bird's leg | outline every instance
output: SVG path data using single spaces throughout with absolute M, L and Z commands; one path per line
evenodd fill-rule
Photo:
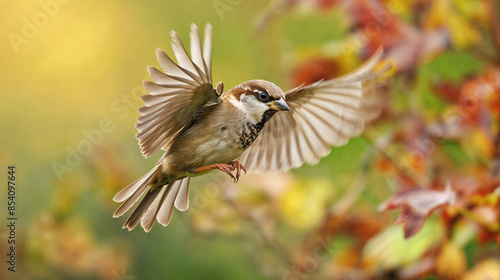
M 237 181 L 236 177 L 232 174 L 232 170 L 233 172 L 235 168 L 232 165 L 217 163 L 215 164 L 213 164 L 195 168 L 191 173 L 195 174 L 211 170 L 216 169 L 218 169 L 224 172 L 230 176 L 234 181 L 235 182 Z
M 229 163 L 235 170 L 236 168 L 236 177 L 235 182 L 238 182 L 241 172 L 242 169 L 246 175 L 246 170 L 242 164 L 239 161 L 235 160 L 231 162 Z
M 191 173 L 195 174 L 215 169 L 219 169 L 227 174 L 232 178 L 235 183 L 238 182 L 242 169 L 246 174 L 246 170 L 240 162 L 236 160 L 233 161 L 232 161 L 228 164 L 219 164 L 221 163 L 213 164 L 196 168 L 194 170 L 190 171 Z M 232 175 L 232 171 L 236 170 L 236 176 Z

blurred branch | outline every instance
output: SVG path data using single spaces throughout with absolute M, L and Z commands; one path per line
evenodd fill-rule
M 369 169 L 370 163 L 375 155 L 375 151 L 373 148 L 369 148 L 365 153 L 360 164 L 360 169 L 353 184 L 339 200 L 330 210 L 330 212 L 338 216 L 345 215 L 352 206 L 357 200 L 366 187 L 367 183 L 367 177 Z
M 457 206 L 456 211 L 463 216 L 468 219 L 475 222 L 484 227 L 490 231 L 497 233 L 500 232 L 500 224 L 498 223 L 493 223 L 485 220 L 485 219 L 478 215 L 464 208 L 460 208 L 458 207 Z
M 494 178 L 500 180 L 500 129 L 499 129 L 496 134 L 494 141 L 494 146 L 495 148 L 493 157 L 492 162 L 492 169 L 491 171 Z
M 222 188 L 223 192 L 223 197 L 234 210 L 242 217 L 249 221 L 253 224 L 264 241 L 283 257 L 284 260 L 289 264 L 293 264 L 292 256 L 291 252 L 281 243 L 271 231 L 269 221 L 265 220 L 263 217 L 249 211 L 243 207 L 238 204 L 228 190 L 227 185 L 224 184 Z
M 261 32 L 280 16 L 286 13 L 290 9 L 297 4 L 298 0 L 276 0 L 271 2 L 265 10 L 261 11 L 260 16 L 257 17 L 255 25 L 255 32 Z
M 396 159 L 396 156 L 391 153 L 387 151 L 388 146 L 393 142 L 394 137 L 392 133 L 387 133 L 386 135 L 379 137 L 369 133 L 365 133 L 365 137 L 372 143 L 375 150 L 395 167 L 396 173 L 399 178 L 400 179 L 404 180 L 405 185 L 408 187 L 414 187 L 418 186 L 417 180 L 408 172 L 406 168 L 401 167 Z
M 492 35 L 495 45 L 497 57 L 497 64 L 500 64 L 500 26 L 498 8 L 498 1 L 488 0 L 487 4 L 489 8 L 490 16 L 490 20 Z M 493 157 L 492 173 L 495 178 L 500 178 L 500 130 L 498 130 L 495 137 L 494 141 L 496 149 L 495 149 Z
M 328 210 L 322 222 L 316 230 L 311 231 L 303 240 L 293 267 L 302 274 L 310 274 L 316 271 L 319 271 L 323 264 L 328 263 L 326 260 L 320 261 L 318 259 L 314 266 L 304 266 L 305 260 L 317 258 L 318 251 L 326 251 L 328 257 L 332 257 L 331 252 L 328 248 L 330 245 L 332 237 L 340 232 L 346 232 L 351 235 L 363 235 L 356 230 L 362 230 L 364 235 L 371 236 L 378 232 L 379 228 L 370 224 L 365 218 L 347 216 L 348 211 L 357 200 L 367 185 L 367 178 L 370 164 L 376 151 L 372 148 L 368 148 L 360 164 L 360 169 L 356 178 L 352 185 L 333 207 Z M 359 275 L 365 275 L 362 271 L 354 268 L 331 277 L 331 279 L 360 279 Z M 365 224 L 363 228 L 358 227 L 361 224 Z M 365 240 L 363 237 L 359 239 Z
M 421 278 L 427 275 L 434 269 L 435 265 L 435 257 L 433 256 L 428 256 L 424 258 L 421 261 L 414 265 L 412 265 L 408 267 L 403 267 L 397 272 L 398 278 L 403 279 L 414 279 Z
M 500 16 L 497 10 L 498 6 L 498 1 L 491 0 L 487 0 L 488 9 L 490 14 L 490 20 L 492 35 L 495 45 L 497 56 L 497 64 L 500 64 L 500 27 L 499 18 Z M 494 3 L 496 2 L 497 4 Z
M 330 212 L 338 216 L 345 215 L 352 206 L 357 200 L 363 191 L 366 187 L 367 183 L 366 175 L 360 176 L 356 178 L 354 183 L 352 185 L 346 192 L 332 208 Z
M 496 53 L 497 59 L 497 64 L 500 64 L 500 24 L 499 19 L 500 15 L 498 12 L 498 1 L 488 0 L 487 3 L 489 9 L 491 29 L 493 40 L 495 44 Z M 494 153 L 492 163 L 492 175 L 496 178 L 500 178 L 500 130 L 498 130 L 495 136 L 494 143 L 494 147 L 496 147 Z

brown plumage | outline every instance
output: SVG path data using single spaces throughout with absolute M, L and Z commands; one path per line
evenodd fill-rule
M 205 38 L 202 46 L 197 26 L 193 24 L 191 28 L 191 57 L 189 57 L 176 33 L 172 32 L 172 45 L 178 64 L 174 63 L 163 51 L 157 50 L 158 60 L 165 73 L 153 67 L 147 67 L 151 77 L 155 82 L 144 81 L 144 86 L 150 94 L 142 96 L 145 106 L 138 110 L 142 115 L 136 125 L 139 132 L 136 136 L 144 156 L 148 157 L 160 149 L 165 150 L 164 154 L 152 170 L 119 192 L 113 199 L 117 202 L 123 202 L 113 216 L 118 217 L 124 214 L 142 197 L 138 205 L 124 224 L 124 228 L 131 230 L 140 222 L 145 231 L 149 231 L 156 220 L 165 227 L 170 221 L 174 206 L 181 211 L 187 210 L 189 203 L 188 194 L 190 177 L 201 175 L 213 169 L 219 169 L 238 181 L 241 171 L 262 172 L 285 171 L 306 163 L 315 164 L 322 157 L 328 154 L 331 146 L 342 145 L 350 138 L 359 135 L 362 131 L 367 114 L 359 108 L 366 83 L 372 81 L 383 70 L 373 71 L 381 56 L 381 50 L 363 66 L 351 74 L 331 80 L 300 87 L 284 92 L 273 83 L 262 80 L 247 81 L 223 94 L 222 82 L 213 88 L 211 76 L 211 26 L 207 24 L 205 28 Z M 375 109 L 371 107 L 368 115 L 372 116 Z

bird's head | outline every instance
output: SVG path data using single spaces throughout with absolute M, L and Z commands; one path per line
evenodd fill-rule
M 255 122 L 266 121 L 268 120 L 264 118 L 270 118 L 275 113 L 279 111 L 289 111 L 289 108 L 284 99 L 285 95 L 281 89 L 273 83 L 263 80 L 253 80 L 242 83 L 229 92 L 234 100 L 233 104 L 240 109 L 248 114 Z

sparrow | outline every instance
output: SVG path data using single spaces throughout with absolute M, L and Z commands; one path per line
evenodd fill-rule
M 138 131 L 136 135 L 142 154 L 146 158 L 161 149 L 165 153 L 151 170 L 116 194 L 112 200 L 122 203 L 112 217 L 120 217 L 140 201 L 122 227 L 133 230 L 139 223 L 147 233 L 151 230 L 156 220 L 163 226 L 167 226 L 171 219 L 174 207 L 181 211 L 187 210 L 189 203 L 189 178 L 202 175 L 213 170 L 221 170 L 237 182 L 242 172 L 274 172 L 285 171 L 306 164 L 315 164 L 330 152 L 332 146 L 344 145 L 349 138 L 361 135 L 370 108 L 362 103 L 363 94 L 368 92 L 374 87 L 369 84 L 386 69 L 376 69 L 382 55 L 382 50 L 377 51 L 365 64 L 350 74 L 333 79 L 300 86 L 284 92 L 276 85 L 266 80 L 253 80 L 247 81 L 224 93 L 223 82 L 213 86 L 211 69 L 212 59 L 212 29 L 210 24 L 206 24 L 204 33 L 203 46 L 197 25 L 192 24 L 190 35 L 190 57 L 176 32 L 171 32 L 173 50 L 177 64 L 159 48 L 156 52 L 158 61 L 164 72 L 150 66 L 147 71 L 154 82 L 144 80 L 143 85 L 149 94 L 141 96 L 145 106 L 140 108 L 136 126 Z

